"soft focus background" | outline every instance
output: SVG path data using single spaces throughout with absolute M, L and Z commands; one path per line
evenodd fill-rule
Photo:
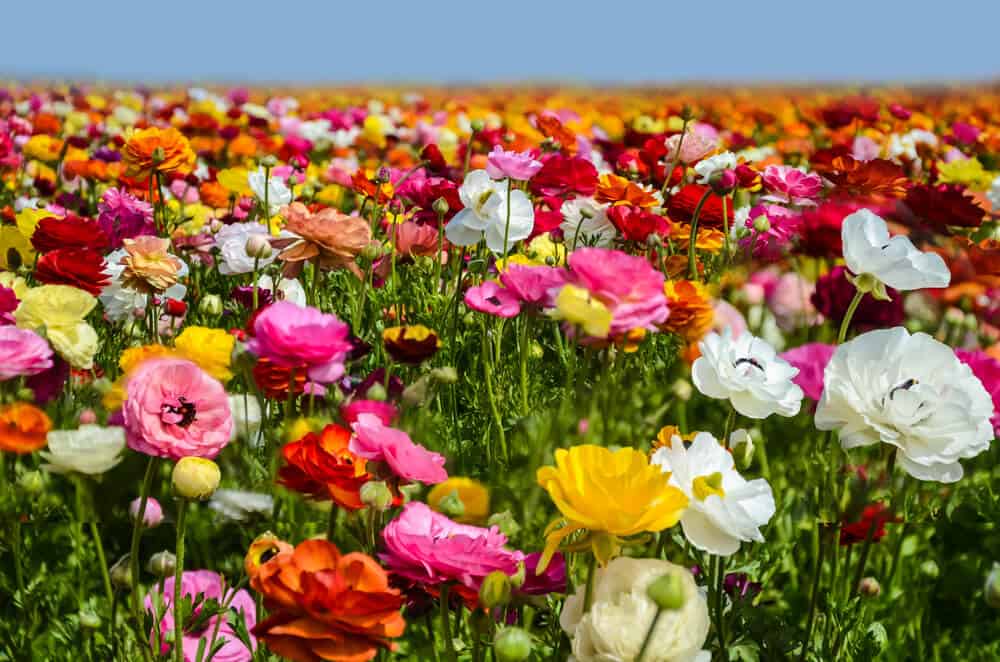
M 272 82 L 541 82 L 619 83 L 705 81 L 857 82 L 866 81 L 935 82 L 995 79 L 1000 72 L 1000 49 L 996 45 L 1000 6 L 996 0 L 952 0 L 944 4 L 898 0 L 815 2 L 790 1 L 624 2 L 517 0 L 478 2 L 447 0 L 383 2 L 180 0 L 154 4 L 119 0 L 42 3 L 13 0 L 3 3 L 3 35 L 0 41 L 0 77 L 128 80 L 149 83 L 180 81 Z

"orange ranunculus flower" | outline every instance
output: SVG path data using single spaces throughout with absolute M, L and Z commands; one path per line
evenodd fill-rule
M 295 395 L 303 393 L 306 380 L 307 365 L 303 364 L 297 367 L 279 366 L 264 357 L 259 357 L 252 370 L 253 378 L 259 390 L 268 398 L 275 400 L 284 401 L 288 396 L 289 390 L 293 389 Z
M 179 259 L 168 252 L 171 241 L 153 236 L 145 235 L 132 239 L 125 239 L 123 243 L 127 255 L 121 259 L 121 264 L 125 265 L 122 275 L 123 285 L 147 294 L 162 292 L 177 282 L 178 277 L 182 264 Z
M 229 191 L 223 185 L 216 181 L 209 181 L 201 184 L 199 188 L 199 196 L 202 203 L 209 207 L 218 209 L 228 207 L 230 198 Z
M 615 205 L 627 205 L 645 208 L 650 208 L 658 205 L 662 202 L 655 194 L 656 192 L 617 175 L 607 173 L 600 176 L 595 198 L 599 202 Z
M 299 237 L 287 245 L 277 258 L 284 261 L 287 275 L 298 274 L 304 262 L 314 260 L 321 269 L 331 270 L 345 267 L 361 279 L 362 275 L 355 259 L 372 241 L 371 229 L 367 221 L 360 217 L 346 215 L 330 207 L 313 214 L 303 203 L 295 202 L 281 209 L 281 215 L 286 219 L 285 230 Z
M 251 136 L 245 134 L 241 134 L 233 139 L 228 146 L 228 151 L 231 156 L 242 158 L 250 158 L 256 155 L 258 146 L 257 141 Z
M 348 448 L 352 432 L 336 424 L 329 424 L 318 434 L 310 432 L 298 440 L 287 444 L 281 450 L 286 464 L 278 471 L 279 482 L 287 488 L 321 499 L 329 499 L 339 506 L 352 510 L 358 510 L 365 506 L 360 497 L 361 487 L 372 478 L 366 469 L 366 461 L 354 455 Z
M 151 127 L 133 132 L 127 141 L 122 151 L 128 176 L 137 179 L 144 179 L 154 171 L 165 173 L 173 172 L 188 173 L 194 168 L 196 156 L 189 143 L 188 139 L 175 128 L 161 129 L 157 127 Z
M 538 131 L 551 140 L 558 143 L 563 150 L 572 155 L 577 153 L 578 148 L 576 136 L 572 131 L 565 127 L 559 119 L 553 115 L 539 115 L 536 119 L 536 124 Z
M 724 244 L 725 240 L 725 234 L 720 230 L 699 224 L 695 245 L 697 249 L 716 253 L 720 251 Z M 673 227 L 671 234 L 671 238 L 679 250 L 686 251 L 690 242 L 691 225 L 679 223 Z
M 714 310 L 706 288 L 702 283 L 685 280 L 665 281 L 664 290 L 670 312 L 669 318 L 659 327 L 664 331 L 677 334 L 690 343 L 698 342 L 710 331 L 714 320 Z
M 27 454 L 43 448 L 46 444 L 47 434 L 52 429 L 52 422 L 44 411 L 31 404 L 18 402 L 4 406 L 0 411 L 0 451 Z
M 252 634 L 264 642 L 271 651 L 294 662 L 365 662 L 374 658 L 380 648 L 394 650 L 393 639 L 403 635 L 405 624 L 401 611 L 403 600 L 399 590 L 390 588 L 388 574 L 373 558 L 361 553 L 341 554 L 336 545 L 324 540 L 306 540 L 294 548 L 266 533 L 252 544 L 244 563 L 251 588 L 261 594 L 270 616 L 253 627 Z

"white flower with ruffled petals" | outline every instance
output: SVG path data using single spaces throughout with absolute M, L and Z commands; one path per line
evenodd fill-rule
M 52 430 L 47 435 L 48 449 L 39 454 L 47 464 L 42 464 L 43 469 L 56 473 L 77 473 L 87 475 L 97 475 L 107 472 L 123 460 L 121 455 L 125 447 L 124 427 L 104 427 L 92 424 L 85 424 L 74 430 Z
M 901 291 L 945 287 L 950 283 L 950 272 L 941 256 L 930 252 L 922 252 L 916 249 L 907 237 L 899 235 L 890 238 L 887 226 L 884 220 L 869 210 L 861 209 L 844 218 L 842 229 L 843 255 L 848 268 L 856 276 L 869 275 L 888 286 Z
M 510 245 L 529 237 L 534 226 L 534 207 L 524 191 L 517 189 L 508 190 L 508 180 L 494 181 L 485 170 L 473 170 L 468 173 L 459 191 L 459 196 L 464 206 L 446 226 L 445 233 L 450 243 L 460 246 L 474 245 L 484 238 L 489 249 L 497 253 L 505 254 Z

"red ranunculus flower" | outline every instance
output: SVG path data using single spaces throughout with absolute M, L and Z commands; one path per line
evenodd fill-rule
M 573 193 L 585 196 L 591 196 L 596 192 L 598 183 L 598 173 L 595 166 L 589 161 L 583 158 L 558 155 L 553 155 L 545 161 L 543 166 L 530 181 L 529 185 L 532 191 L 539 196 L 548 196 L 565 197 Z
M 53 217 L 43 218 L 38 224 L 31 238 L 32 245 L 38 252 L 43 253 L 59 249 L 85 248 L 100 252 L 106 249 L 109 244 L 108 237 L 100 227 L 96 220 L 72 215 L 60 219 Z
M 917 220 L 929 226 L 935 231 L 942 233 L 949 233 L 948 226 L 956 226 L 970 228 L 980 227 L 987 212 L 966 192 L 964 186 L 953 184 L 941 184 L 937 185 L 917 184 L 910 188 L 903 202 Z
M 871 532 L 871 542 L 879 542 L 886 534 L 885 524 L 899 521 L 893 517 L 887 506 L 880 501 L 866 506 L 863 510 L 859 521 L 842 524 L 840 535 L 840 545 L 845 546 L 865 541 Z
M 320 434 L 310 433 L 298 440 L 287 444 L 281 450 L 286 464 L 278 471 L 278 482 L 290 489 L 320 499 L 329 499 L 345 509 L 358 510 L 366 505 L 361 501 L 360 489 L 371 477 L 366 468 L 366 461 L 350 452 L 348 446 L 351 436 L 350 431 L 336 424 L 326 426 Z
M 691 223 L 694 211 L 705 192 L 711 189 L 706 186 L 695 184 L 688 184 L 670 198 L 668 206 L 668 216 L 673 221 L 687 224 Z M 723 224 L 723 205 L 721 197 L 712 193 L 703 206 L 699 216 L 699 226 L 704 227 L 712 227 L 721 228 Z M 727 204 L 726 214 L 728 217 L 730 228 L 733 220 L 733 204 Z
M 645 242 L 651 234 L 657 234 L 662 238 L 670 233 L 670 222 L 664 217 L 641 208 L 627 205 L 620 205 L 608 208 L 607 215 L 609 220 L 628 241 Z
M 103 256 L 94 250 L 77 248 L 68 248 L 64 249 L 51 250 L 40 257 L 36 265 L 34 276 L 39 282 L 47 284 L 61 284 L 73 286 L 97 296 L 105 286 L 110 285 L 110 277 L 104 270 L 106 265 Z

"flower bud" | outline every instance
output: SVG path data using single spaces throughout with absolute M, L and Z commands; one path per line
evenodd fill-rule
M 525 582 L 527 573 L 524 561 L 519 561 L 517 564 L 517 569 L 514 574 L 509 576 L 512 587 L 516 590 L 521 588 Z
M 521 528 L 509 510 L 506 510 L 501 512 L 492 514 L 488 519 L 487 524 L 490 527 L 496 526 L 506 537 L 510 538 L 517 535 Z
M 442 367 L 433 369 L 429 374 L 433 380 L 441 384 L 455 384 L 458 380 L 458 374 L 456 368 L 449 366 Z
M 871 643 L 873 656 L 878 656 L 886 650 L 888 646 L 888 636 L 885 627 L 879 622 L 874 622 L 868 628 L 865 634 L 866 639 Z
M 20 401 L 30 402 L 34 400 L 35 396 L 34 391 L 27 386 L 18 388 L 15 394 L 17 400 Z
M 510 579 L 504 572 L 497 570 L 490 573 L 484 578 L 479 591 L 479 601 L 480 605 L 487 609 L 491 609 L 505 605 L 510 601 L 512 593 L 512 587 Z
M 1000 609 L 1000 563 L 995 562 L 986 580 L 984 591 L 984 597 L 987 604 L 991 607 L 996 609 Z
M 34 496 L 41 493 L 45 487 L 45 478 L 41 472 L 36 470 L 27 471 L 19 475 L 17 481 L 17 485 L 25 494 Z
M 269 258 L 273 254 L 273 249 L 267 236 L 260 234 L 253 234 L 248 237 L 245 245 L 245 249 L 248 256 L 252 258 L 263 259 Z
M 730 435 L 729 440 L 729 444 L 737 464 L 742 469 L 746 469 L 752 462 L 754 451 L 754 446 L 752 438 L 749 431 L 744 429 L 736 429 Z
M 79 624 L 81 628 L 86 629 L 95 630 L 101 628 L 101 620 L 98 615 L 88 609 L 81 609 L 78 613 Z
M 646 245 L 652 248 L 659 247 L 663 245 L 663 239 L 659 234 L 654 232 L 649 234 L 646 239 Z
M 221 479 L 221 472 L 217 464 L 210 460 L 198 457 L 183 457 L 175 464 L 172 474 L 172 483 L 175 493 L 182 498 L 202 500 L 209 498 L 218 487 Z
M 651 583 L 646 589 L 647 595 L 657 606 L 661 610 L 677 610 L 682 608 L 686 601 L 683 580 L 677 573 L 669 572 L 662 575 Z
M 97 416 L 93 409 L 87 408 L 81 411 L 78 418 L 78 422 L 82 425 L 95 424 L 97 421 Z
M 485 127 L 485 122 L 481 119 L 473 119 L 470 123 L 470 127 L 472 131 L 476 133 L 481 132 Z
M 402 394 L 402 402 L 406 405 L 412 407 L 417 407 L 423 405 L 427 400 L 430 391 L 429 386 L 429 377 L 425 375 L 406 387 Z
M 260 164 L 266 168 L 274 168 L 278 163 L 277 159 L 274 155 L 268 154 L 260 159 Z
M 927 579 L 934 581 L 939 577 L 940 571 L 938 564 L 933 559 L 928 559 L 922 563 L 919 567 L 920 574 Z
M 440 217 L 442 217 L 446 215 L 450 209 L 449 203 L 447 201 L 444 197 L 437 197 L 432 204 L 433 211 Z
M 673 383 L 671 390 L 674 396 L 680 400 L 685 402 L 691 399 L 693 392 L 690 382 L 684 379 L 679 379 Z
M 381 256 L 383 251 L 381 245 L 375 242 L 371 242 L 362 249 L 361 254 L 362 257 L 369 262 L 373 262 Z
M 867 597 L 874 598 L 879 596 L 881 592 L 881 586 L 877 579 L 869 576 L 870 577 L 865 577 L 859 582 L 858 591 L 862 596 Z
M 163 148 L 158 146 L 153 151 L 151 157 L 154 165 L 159 165 L 164 161 L 166 157 L 165 152 Z
M 458 491 L 454 491 L 442 498 L 438 505 L 437 510 L 449 517 L 454 518 L 461 517 L 465 512 L 465 506 L 458 494 Z
M 161 551 L 152 555 L 147 563 L 146 570 L 157 577 L 168 577 L 174 575 L 176 567 L 176 556 L 172 553 L 168 551 Z
M 117 561 L 110 570 L 110 578 L 113 584 L 117 589 L 125 591 L 131 590 L 132 582 L 132 578 L 128 554 Z
M 710 179 L 710 186 L 715 194 L 721 196 L 727 195 L 733 191 L 739 182 L 736 173 L 732 170 L 727 170 L 714 173 Z
M 163 519 L 163 512 L 159 503 L 155 498 L 147 498 L 145 510 L 143 516 L 143 523 L 146 528 L 153 528 L 159 525 Z M 130 519 L 134 522 L 138 519 L 141 502 L 141 498 L 137 498 L 130 503 L 129 508 Z
M 494 639 L 494 651 L 498 662 L 522 662 L 530 657 L 532 650 L 532 641 L 530 635 L 522 629 L 517 627 L 507 627 L 500 631 Z
M 393 497 L 391 492 L 384 481 L 368 481 L 361 486 L 360 491 L 360 500 L 367 506 L 383 512 L 392 505 Z
M 544 356 L 544 347 L 538 342 L 533 339 L 529 345 L 529 357 L 536 360 L 542 359 Z
M 767 232 L 771 229 L 771 225 L 769 220 L 766 215 L 761 215 L 754 219 L 752 224 L 753 228 L 756 232 L 761 233 Z
M 198 304 L 199 311 L 203 314 L 209 316 L 216 317 L 222 314 L 223 310 L 223 302 L 219 296 L 215 294 L 204 294 Z
M 385 386 L 382 384 L 377 382 L 368 388 L 365 395 L 366 399 L 380 401 L 385 401 L 388 395 Z

